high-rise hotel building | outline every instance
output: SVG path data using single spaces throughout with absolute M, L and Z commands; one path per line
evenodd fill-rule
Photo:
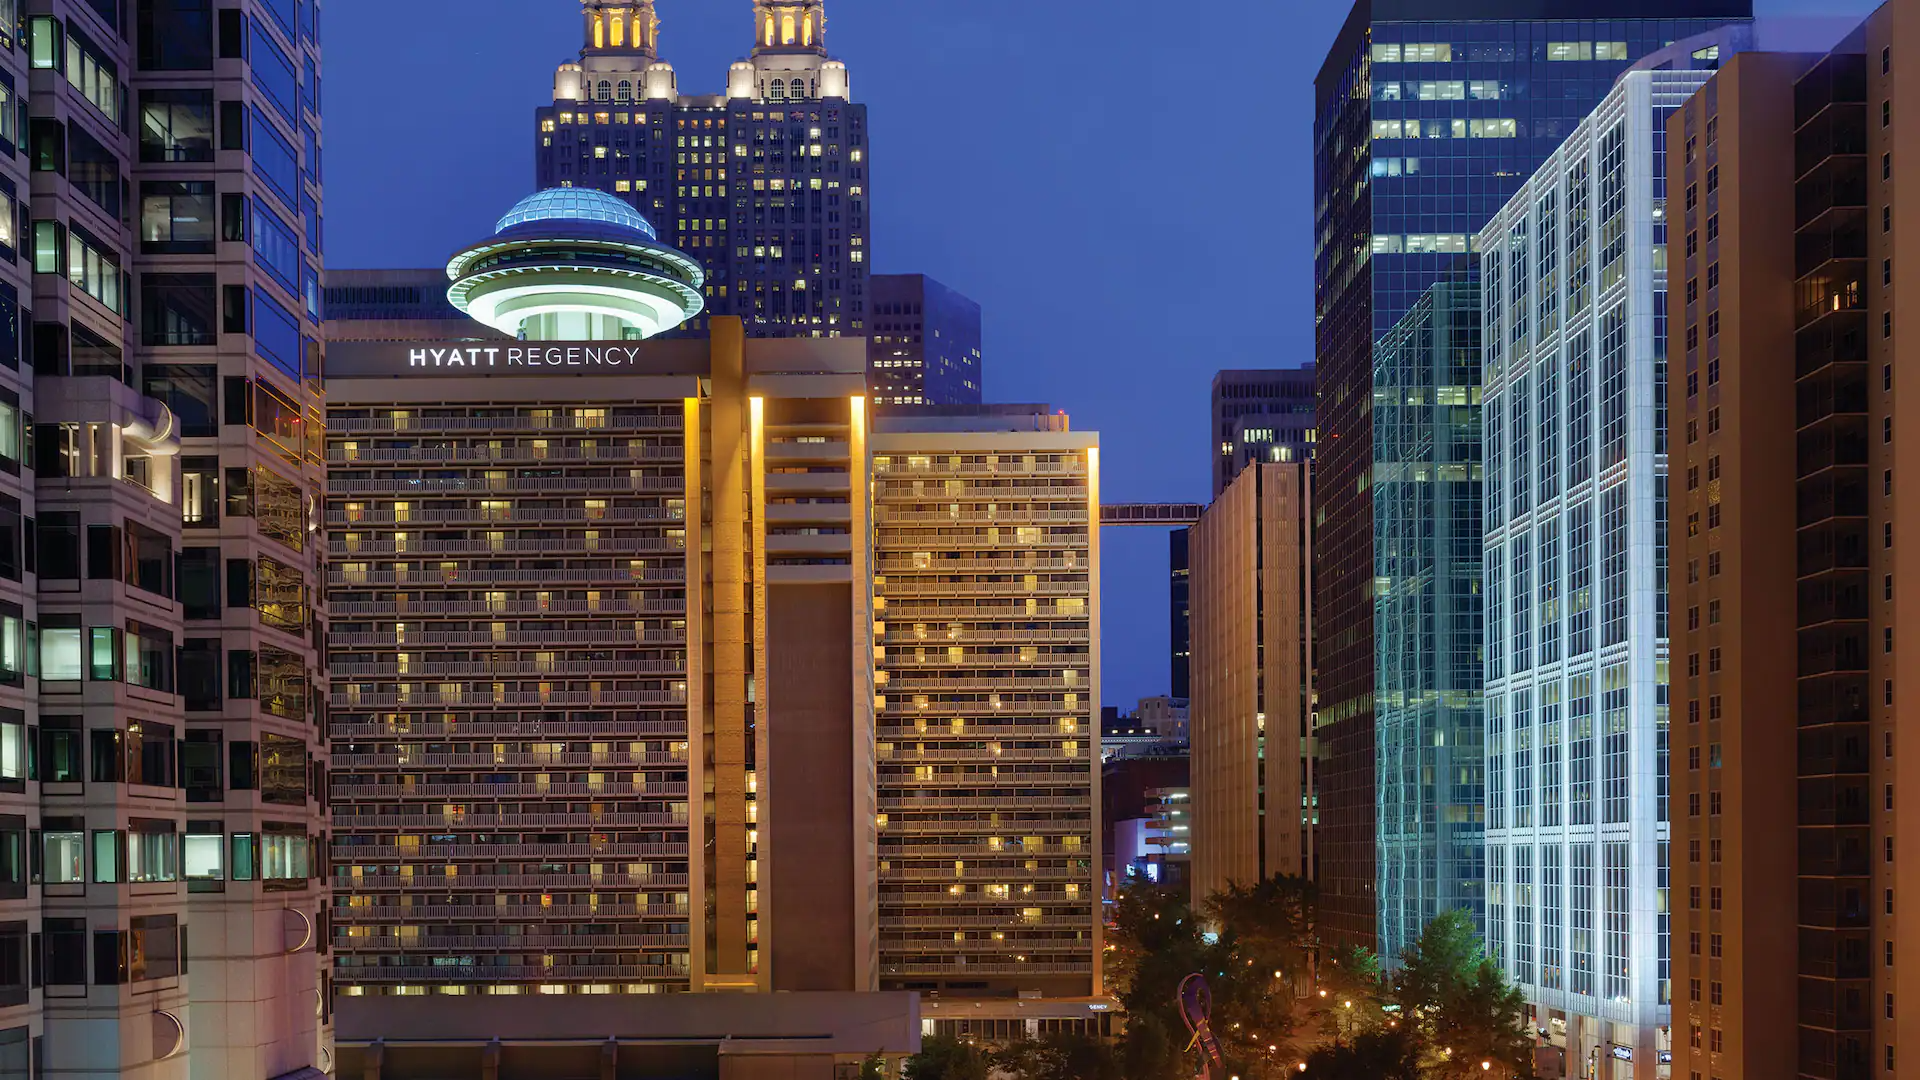
M 1668 222 L 1676 208 L 1666 179 L 1667 119 L 1743 42 L 1740 35 L 1723 32 L 1684 40 L 1637 63 L 1479 235 L 1483 320 L 1487 942 L 1572 1062 L 1599 1062 L 1599 1076 L 1624 1076 L 1670 1052 L 1668 524 L 1667 462 Z M 1683 669 L 1699 678 L 1697 655 Z
M 55 0 L 0 9 L 0 344 L 0 1076 L 311 1077 L 331 1066 L 322 850 L 325 764 L 320 556 L 312 531 L 322 483 L 318 336 L 320 61 L 315 4 L 301 0 L 125 4 Z
M 1406 671 L 1387 678 L 1376 657 L 1395 651 L 1430 665 L 1414 682 L 1456 688 L 1440 724 L 1479 728 L 1478 661 L 1467 648 L 1421 647 L 1417 623 L 1385 624 L 1375 605 L 1395 577 L 1431 582 L 1435 594 L 1472 595 L 1480 563 L 1478 538 L 1462 534 L 1460 549 L 1387 569 L 1394 541 L 1377 536 L 1381 474 L 1427 484 L 1433 461 L 1389 457 L 1374 435 L 1378 406 L 1424 390 L 1424 357 L 1403 351 L 1411 371 L 1376 347 L 1439 280 L 1466 264 L 1470 240 L 1595 107 L 1630 63 L 1670 42 L 1750 17 L 1750 0 L 1582 0 L 1545 9 L 1533 0 L 1358 0 L 1315 79 L 1317 489 L 1326 497 L 1316 513 L 1320 712 L 1321 894 L 1325 925 L 1342 939 L 1372 943 L 1383 896 L 1414 897 L 1423 912 L 1482 907 L 1481 824 L 1472 813 L 1481 796 L 1480 764 L 1471 748 L 1456 748 L 1450 780 L 1377 798 L 1379 786 L 1400 783 L 1376 739 L 1376 697 L 1408 684 Z M 1414 830 L 1437 820 L 1447 840 L 1430 858 L 1401 862 L 1394 872 L 1376 848 L 1376 835 Z M 1391 955 L 1408 943 L 1402 920 L 1380 927 L 1379 948 Z M 1444 391 L 1469 393 L 1481 383 L 1476 371 L 1465 371 Z M 1392 803 L 1417 816 L 1376 822 L 1377 806 Z M 1380 645 L 1378 637 L 1400 634 L 1401 643 Z
M 870 327 L 867 285 L 871 267 L 866 106 L 851 100 L 848 68 L 827 54 L 825 0 L 755 0 L 741 11 L 753 35 L 752 56 L 730 66 L 723 93 L 682 95 L 673 67 L 659 57 L 660 24 L 654 0 L 580 0 L 584 44 L 578 61 L 562 65 L 556 74 L 553 103 L 536 111 L 536 187 L 585 187 L 611 193 L 647 215 L 664 242 L 698 259 L 707 270 L 706 311 L 689 322 L 688 332 L 702 331 L 711 316 L 738 315 L 751 337 L 865 336 Z
M 860 340 L 749 338 L 736 318 L 715 319 L 709 335 L 645 341 L 700 309 L 703 273 L 628 205 L 601 193 L 556 188 L 528 198 L 451 265 L 453 303 L 507 338 L 343 341 L 336 346 L 329 395 L 331 597 L 335 604 L 335 910 L 347 994 L 644 994 L 676 991 L 944 989 L 948 1000 L 995 996 L 953 1023 L 1045 1016 L 1021 991 L 1067 1000 L 1055 1014 L 1097 1022 L 1097 709 L 1097 447 L 1055 415 L 870 418 Z
M 1920 899 L 1920 784 L 1903 764 L 1914 752 L 1913 643 L 1896 622 L 1903 605 L 1920 604 L 1920 576 L 1900 567 L 1920 530 L 1911 488 L 1920 403 L 1911 390 L 1913 326 L 1920 205 L 1899 198 L 1920 155 L 1913 117 L 1920 112 L 1920 23 L 1912 0 L 1885 3 L 1826 55 L 1747 54 L 1734 58 L 1671 118 L 1667 140 L 1671 293 L 1674 721 L 1674 1077 L 1783 1076 L 1828 1079 L 1908 1076 L 1920 1058 L 1920 1029 L 1899 980 L 1920 969 L 1912 928 Z

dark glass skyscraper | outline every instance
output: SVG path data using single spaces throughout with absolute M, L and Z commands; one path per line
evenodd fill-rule
M 868 330 L 866 288 L 870 264 L 865 106 L 851 101 L 847 67 L 827 54 L 824 0 L 753 0 L 751 57 L 731 65 L 723 92 L 699 96 L 681 95 L 673 67 L 658 58 L 659 22 L 653 0 L 581 0 L 584 33 L 581 59 L 558 68 L 552 104 L 536 111 L 536 187 L 589 187 L 615 194 L 641 211 L 658 231 L 661 242 L 699 258 L 707 271 L 706 311 L 683 329 L 701 334 L 712 315 L 739 315 L 751 337 L 864 336 Z
M 1599 101 L 1630 62 L 1672 41 L 1751 16 L 1751 0 L 1630 0 L 1553 4 L 1537 0 L 1360 0 L 1317 75 L 1315 132 L 1318 481 L 1317 593 L 1322 912 L 1326 925 L 1343 940 L 1374 942 L 1380 881 L 1376 846 L 1378 775 L 1375 700 L 1406 686 L 1382 686 L 1375 629 L 1379 564 L 1372 486 L 1382 467 L 1410 464 L 1381 458 L 1372 421 L 1378 404 L 1422 383 L 1376 356 L 1375 345 L 1446 271 L 1465 264 L 1470 240 Z M 1478 860 L 1464 857 L 1432 870 L 1458 880 L 1433 882 L 1425 891 L 1444 898 L 1477 896 Z M 1444 561 L 1411 572 L 1478 574 L 1478 560 L 1457 568 Z M 1395 937 L 1377 943 L 1387 953 L 1403 944 Z M 1401 862 L 1423 873 L 1430 862 Z
M 871 277 L 869 353 L 869 384 L 875 406 L 897 412 L 921 406 L 977 405 L 982 402 L 981 309 L 978 303 L 924 274 L 890 274 Z

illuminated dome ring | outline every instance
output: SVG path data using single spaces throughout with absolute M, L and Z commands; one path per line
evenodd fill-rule
M 500 219 L 494 236 L 457 254 L 449 263 L 449 299 L 461 312 L 508 335 L 552 340 L 561 336 L 648 338 L 672 329 L 703 310 L 705 273 L 697 261 L 659 242 L 652 226 L 634 208 L 606 193 L 581 189 L 551 189 L 529 197 Z

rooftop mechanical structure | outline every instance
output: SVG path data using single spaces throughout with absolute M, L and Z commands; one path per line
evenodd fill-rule
M 702 311 L 705 273 L 697 261 L 659 242 L 655 229 L 636 209 L 611 195 L 587 189 L 553 188 L 525 197 L 498 221 L 493 236 L 456 254 L 448 265 L 450 302 L 470 317 L 514 337 L 535 341 L 645 339 L 669 331 Z

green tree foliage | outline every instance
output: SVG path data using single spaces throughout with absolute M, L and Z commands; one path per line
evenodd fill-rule
M 1484 949 L 1465 911 L 1448 911 L 1432 921 L 1402 955 L 1402 965 L 1393 980 L 1393 994 L 1403 1013 L 1426 1043 L 1426 1075 L 1434 1080 L 1458 1080 L 1490 1074 L 1481 1064 L 1490 1061 L 1505 1077 L 1531 1077 L 1533 1037 L 1526 1027 L 1527 1006 L 1523 995 L 1507 981 L 1504 973 Z
M 1307 1068 L 1299 1075 L 1308 1080 L 1421 1080 L 1420 1063 L 1420 1046 L 1413 1036 L 1403 1029 L 1385 1027 L 1362 1033 L 1351 1041 L 1320 1048 L 1306 1059 Z
M 937 1035 L 923 1038 L 921 1051 L 907 1060 L 903 1074 L 905 1080 L 987 1080 L 988 1068 L 987 1058 L 980 1049 L 971 1043 L 947 1035 Z

